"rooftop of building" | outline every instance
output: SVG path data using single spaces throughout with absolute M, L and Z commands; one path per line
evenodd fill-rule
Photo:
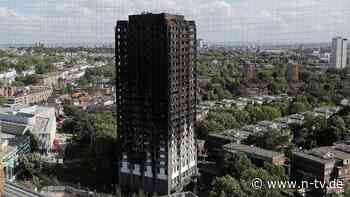
M 335 147 L 331 146 L 324 146 L 326 147 L 322 147 L 316 148 L 311 150 L 311 154 L 315 155 L 316 156 L 328 159 L 328 158 L 332 159 L 345 160 L 350 159 L 350 154 L 340 150 L 335 149 Z
M 44 116 L 51 116 L 53 112 L 54 115 L 55 109 L 53 107 L 49 107 L 45 106 L 33 105 L 35 106 L 24 107 L 20 109 L 19 108 L 19 112 L 29 114 Z
M 245 131 L 244 130 L 236 129 L 228 129 L 230 130 L 226 130 L 221 133 L 222 135 L 229 136 L 243 135 L 247 135 L 247 136 L 253 133 Z
M 29 106 L 30 105 L 13 105 L 9 106 L 1 106 L 0 109 L 0 113 L 8 113 L 16 111 L 20 111 L 19 110 Z
M 54 77 L 59 76 L 59 72 L 52 72 L 48 73 L 42 74 L 37 74 L 36 76 L 41 79 L 44 78 L 50 77 Z
M 182 16 L 183 18 L 183 15 L 177 14 L 173 14 L 166 11 L 144 11 L 138 14 L 130 15 L 129 14 L 129 18 L 131 16 Z
M 266 120 L 265 121 L 261 121 L 256 124 L 258 125 L 268 127 L 272 125 L 275 125 L 280 124 L 274 121 L 270 121 Z
M 331 162 L 335 162 L 335 160 L 333 159 L 325 159 L 311 154 L 307 152 L 295 151 L 297 152 L 293 152 L 293 155 L 296 156 L 304 158 L 310 160 L 320 163 L 324 163 L 323 164 Z
M 232 140 L 239 139 L 244 139 L 248 137 L 248 136 L 252 134 L 251 132 L 246 131 L 238 129 L 228 129 L 230 130 L 225 130 L 219 133 L 213 133 L 208 135 L 210 136 L 219 138 L 234 141 Z
M 332 112 L 330 113 L 335 113 L 340 110 L 340 107 L 319 107 L 321 108 L 316 108 L 315 107 L 314 112 L 325 113 Z
M 0 131 L 17 135 L 24 134 L 26 130 L 28 130 L 29 126 L 37 133 L 43 133 L 43 130 L 46 126 L 49 121 L 55 119 L 55 108 L 51 107 L 41 106 L 18 106 L 16 107 L 0 107 Z M 36 124 L 31 123 L 34 118 Z
M 346 139 L 344 140 L 338 141 L 332 144 L 337 145 L 345 145 L 350 146 L 350 139 Z
M 1 121 L 0 124 L 0 131 L 3 134 L 7 133 L 5 134 L 16 135 L 24 135 L 29 129 L 28 125 L 6 121 Z
M 248 154 L 255 155 L 267 158 L 271 158 L 275 157 L 284 156 L 284 154 L 282 153 L 277 152 L 260 148 L 253 146 L 248 146 L 248 145 L 229 143 L 231 144 L 224 145 L 223 147 L 225 151 L 234 153 L 235 152 L 240 152 Z
M 4 149 L 0 150 L 0 159 L 3 160 L 3 158 L 4 158 L 8 155 L 14 151 L 15 151 L 16 147 L 10 146 L 5 147 Z
M 323 146 L 325 147 L 320 147 L 312 149 L 312 150 L 301 152 L 295 152 L 292 154 L 299 156 L 299 157 L 303 157 L 308 159 L 313 160 L 320 163 L 326 163 L 331 162 L 337 160 L 343 161 L 346 160 L 350 160 L 350 152 L 348 152 L 344 149 L 340 148 L 336 146 Z M 342 144 L 337 144 L 340 145 Z
M 6 160 L 6 155 L 10 154 L 11 152 L 15 151 L 18 146 L 19 145 L 23 143 L 23 141 L 27 139 L 27 137 L 25 136 L 18 136 L 10 134 L 5 134 L 7 133 L 0 132 L 0 159 L 4 160 L 5 158 Z
M 131 21 L 131 23 L 136 20 L 141 20 L 144 22 L 152 23 L 166 20 L 167 22 L 174 23 L 175 25 L 175 20 L 180 20 L 180 21 L 184 20 L 185 22 L 185 19 L 184 15 L 179 14 L 175 13 L 169 13 L 165 11 L 158 11 L 150 12 L 146 11 L 139 14 L 137 14 L 129 15 L 129 21 Z M 129 22 L 125 20 L 119 20 L 121 21 L 117 21 L 117 26 L 120 25 L 127 23 Z M 186 20 L 188 22 L 194 24 L 195 22 L 191 20 Z
M 26 95 L 38 93 L 47 91 L 52 90 L 52 88 L 47 86 L 28 86 L 26 87 L 18 88 L 14 94 L 13 97 L 17 97 L 26 96 Z

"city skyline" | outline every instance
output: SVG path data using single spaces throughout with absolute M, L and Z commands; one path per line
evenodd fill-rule
M 259 42 L 264 43 L 327 42 L 334 36 L 350 37 L 350 27 L 346 24 L 350 24 L 350 2 L 343 0 L 331 1 L 299 0 L 287 1 L 267 0 L 263 1 L 251 0 L 244 1 L 238 0 L 233 1 L 221 0 L 210 1 L 206 0 L 196 0 L 190 1 L 176 0 L 162 1 L 156 0 L 146 1 L 136 0 L 132 1 L 112 0 L 82 0 L 73 2 L 66 0 L 54 2 L 28 0 L 24 2 L 20 0 L 0 1 L 0 44 L 14 44 L 19 43 L 23 44 L 41 42 L 49 44 L 62 43 L 90 43 L 113 42 L 113 28 L 116 20 L 124 20 L 129 14 L 138 14 L 144 11 L 155 12 L 165 12 L 186 15 L 189 19 L 198 21 L 198 37 L 213 42 Z
M 347 13 L 341 0 L 337 0 L 331 6 L 322 0 L 308 1 L 294 0 L 294 8 L 290 3 L 265 0 L 271 4 L 253 6 L 252 0 L 214 0 L 214 5 L 207 0 L 170 0 L 159 3 L 135 0 L 74 0 L 50 1 L 28 0 L 32 5 L 15 0 L 8 6 L 19 9 L 13 12 L 4 9 L 0 10 L 0 22 L 7 28 L 0 28 L 0 40 L 13 39 L 13 45 L 0 44 L 0 196 L 71 196 L 78 195 L 128 197 L 232 197 L 288 196 L 293 197 L 350 197 L 350 72 L 347 27 Z M 305 23 L 289 24 L 250 21 L 239 14 L 244 12 L 254 20 L 265 10 L 259 8 L 272 9 L 273 15 L 296 11 L 295 18 L 302 18 Z M 313 23 L 319 25 L 319 32 L 309 26 L 307 13 L 318 12 L 316 4 L 320 3 L 327 8 L 338 7 L 337 11 L 324 11 L 326 18 L 343 23 L 330 25 L 316 14 Z M 228 9 L 226 14 L 216 6 L 222 5 L 234 5 L 235 9 Z M 33 24 L 26 15 L 45 15 Z M 156 12 L 152 8 L 168 8 L 175 8 Z M 248 24 L 252 28 L 248 33 L 242 30 Z M 240 26 L 234 29 L 235 20 L 240 20 Z M 284 27 L 288 34 L 284 34 L 277 27 Z M 342 21 L 332 13 L 341 13 Z M 204 9 L 208 10 L 207 15 L 201 15 Z M 0 8 L 8 0 L 0 1 Z M 224 15 L 231 18 L 216 18 Z M 12 16 L 2 20 L 1 16 Z

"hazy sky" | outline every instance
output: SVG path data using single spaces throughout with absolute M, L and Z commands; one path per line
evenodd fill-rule
M 350 38 L 350 0 L 345 0 L 0 0 L 0 43 L 30 43 L 38 41 L 49 43 L 114 42 L 113 30 L 116 20 L 127 19 L 127 15 L 139 13 L 143 11 L 163 11 L 182 14 L 188 19 L 197 21 L 198 37 L 211 41 L 291 42 L 330 42 L 331 37 L 339 35 Z

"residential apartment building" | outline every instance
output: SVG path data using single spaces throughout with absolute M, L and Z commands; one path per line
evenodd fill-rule
M 0 74 L 0 81 L 1 81 L 6 84 L 10 84 L 15 81 L 15 79 L 17 75 L 17 73 L 15 69 L 13 68 L 9 69 L 8 71 L 1 73 Z
M 317 180 L 321 181 L 328 182 L 334 179 L 342 180 L 346 182 L 350 180 L 350 144 L 349 140 L 344 142 L 339 142 L 334 144 L 334 146 L 321 147 L 313 149 L 309 151 L 301 152 L 294 152 L 292 157 L 291 164 L 291 176 L 297 180 Z
M 250 158 L 252 162 L 260 166 L 264 166 L 264 162 L 268 162 L 275 165 L 284 165 L 286 161 L 287 157 L 282 153 L 277 152 L 264 149 L 252 146 L 245 145 L 241 144 L 230 143 L 223 146 L 225 153 L 230 154 L 234 154 L 241 153 L 245 154 L 249 158 Z
M 55 86 L 59 85 L 60 73 L 56 72 L 52 72 L 52 73 L 43 74 L 39 75 L 37 75 L 38 82 L 37 83 L 38 85 L 49 86 Z
M 8 97 L 8 99 L 7 104 L 12 105 L 25 105 L 36 104 L 44 102 L 46 102 L 52 94 L 54 89 L 50 86 L 29 86 L 21 89 L 17 89 L 15 93 Z
M 197 173 L 197 160 L 194 127 L 196 116 L 196 78 L 195 74 L 196 66 L 196 26 L 194 21 L 188 21 L 181 15 L 143 13 L 145 14 L 129 16 L 129 21 L 118 21 L 116 28 L 117 98 L 117 122 L 120 153 L 119 180 L 121 187 L 129 191 L 138 191 L 142 189 L 146 192 L 162 194 L 168 194 L 180 190 L 190 182 Z
M 332 48 L 331 63 L 331 67 L 338 69 L 343 69 L 346 67 L 347 63 L 347 39 L 340 37 L 334 37 L 332 41 Z
M 3 172 L 3 179 L 5 180 L 12 181 L 15 179 L 17 164 L 18 166 L 18 160 L 20 156 L 26 154 L 30 152 L 30 137 L 28 136 L 23 135 L 22 133 L 18 133 L 17 135 L 11 134 L 9 134 L 5 132 L 1 132 L 0 135 L 0 171 Z
M 0 107 L 0 128 L 2 132 L 13 135 L 23 135 L 26 131 L 30 131 L 38 138 L 39 148 L 42 152 L 49 152 L 52 147 L 56 132 L 56 123 L 55 108 L 50 107 L 38 106 L 25 107 L 17 106 L 12 107 Z
M 245 61 L 244 64 L 244 80 L 247 81 L 256 81 L 257 79 L 256 64 L 249 61 Z
M 299 74 L 300 66 L 297 64 L 290 62 L 288 65 L 287 72 L 287 76 L 288 82 L 298 82 L 299 80 Z
M 7 97 L 13 96 L 17 91 L 17 87 L 13 86 L 4 86 L 0 87 L 0 96 Z

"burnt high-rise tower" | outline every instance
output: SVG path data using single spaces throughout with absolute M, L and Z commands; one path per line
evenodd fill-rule
M 119 174 L 119 181 L 121 188 L 136 191 L 142 189 L 146 192 L 169 193 L 181 189 L 190 182 L 197 172 L 197 166 L 196 147 L 194 129 L 195 124 L 196 94 L 196 29 L 195 22 L 185 20 L 183 16 L 178 15 L 145 13 L 145 14 L 129 16 L 129 21 L 118 21 L 116 28 L 116 53 L 117 75 L 117 115 L 119 147 L 120 151 Z

